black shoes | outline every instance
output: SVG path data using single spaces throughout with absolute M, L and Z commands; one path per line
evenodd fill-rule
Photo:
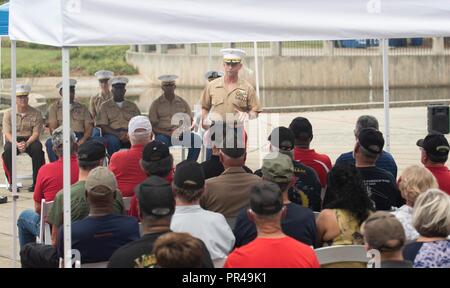
M 12 192 L 12 186 L 9 186 L 8 189 L 9 192 Z M 20 192 L 20 188 L 18 186 L 17 188 L 17 192 Z
M 28 192 L 34 192 L 35 185 L 34 184 L 28 188 Z

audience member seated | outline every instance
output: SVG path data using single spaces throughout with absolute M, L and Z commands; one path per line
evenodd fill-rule
M 281 191 L 283 200 L 283 204 L 285 207 L 285 213 L 281 219 L 281 224 L 282 232 L 288 236 L 305 244 L 312 246 L 316 244 L 316 230 L 315 217 L 311 209 L 303 207 L 299 204 L 293 203 L 288 199 L 288 191 L 295 183 L 296 178 L 294 172 L 294 168 L 291 157 L 278 152 L 271 152 L 263 159 L 262 173 L 263 179 L 277 184 Z M 244 208 L 239 213 L 234 230 L 236 241 L 236 248 L 253 241 L 257 235 L 257 230 L 254 223 L 249 218 L 248 213 L 248 209 Z
M 123 197 L 130 197 L 134 195 L 134 187 L 146 179 L 147 177 L 146 173 L 141 169 L 139 163 L 142 158 L 142 154 L 145 145 L 151 141 L 152 137 L 152 127 L 149 120 L 146 116 L 136 116 L 131 118 L 128 127 L 128 134 L 131 144 L 131 148 L 127 150 L 118 151 L 110 158 L 109 168 L 114 174 L 117 180 L 119 189 L 121 192 Z
M 202 266 L 203 248 L 200 241 L 192 236 L 188 233 L 182 233 L 170 232 L 161 236 L 154 242 L 153 253 L 156 259 L 157 267 L 162 268 L 201 268 Z
M 246 151 L 243 139 L 232 129 L 227 129 L 221 142 L 220 155 L 220 160 L 226 170 L 220 176 L 208 179 L 205 184 L 205 190 L 200 200 L 201 207 L 205 209 L 223 214 L 227 220 L 231 228 L 233 228 L 239 211 L 243 208 L 248 207 L 249 201 L 250 187 L 254 184 L 261 181 L 260 177 L 246 172 L 243 167 L 246 159 Z
M 220 146 L 216 141 L 215 133 L 219 127 L 223 128 L 223 123 L 219 122 L 215 122 L 210 126 L 215 128 L 208 129 L 208 133 L 211 133 L 210 140 L 210 144 L 212 153 L 209 158 L 207 156 L 207 160 L 201 163 L 205 175 L 205 179 L 209 179 L 221 175 L 225 169 L 223 165 L 220 160 L 220 149 L 217 147 Z M 251 169 L 244 165 L 243 168 L 247 173 L 254 173 Z M 209 148 L 206 150 L 210 150 Z M 220 139 L 220 137 L 217 138 Z
M 356 162 L 356 166 L 362 176 L 364 183 L 367 187 L 370 197 L 375 203 L 376 210 L 392 210 L 392 207 L 398 207 L 403 206 L 404 202 L 397 187 L 396 180 L 391 173 L 388 172 L 375 166 L 376 162 L 383 150 L 384 140 L 382 133 L 372 128 L 361 129 L 358 135 L 358 140 L 355 145 L 354 152 Z M 333 195 L 328 195 L 325 197 L 332 196 Z
M 415 229 L 412 224 L 412 214 L 415 201 L 419 194 L 433 188 L 438 188 L 438 184 L 432 173 L 424 167 L 421 167 L 417 165 L 413 165 L 406 168 L 403 172 L 398 181 L 398 185 L 402 195 L 406 202 L 406 204 L 402 206 L 396 211 L 392 212 L 402 224 L 406 234 L 406 241 L 410 242 L 416 240 L 419 236 L 418 232 Z
M 79 250 L 81 257 L 81 263 L 92 263 L 108 261 L 114 251 L 125 244 L 139 238 L 139 226 L 135 218 L 113 213 L 114 195 L 117 191 L 117 185 L 113 174 L 105 167 L 98 167 L 90 171 L 85 184 L 87 199 L 90 209 L 89 216 L 81 220 L 73 222 L 71 228 L 72 249 Z M 21 261 L 24 267 L 51 267 L 57 263 L 59 258 L 63 258 L 64 254 L 64 241 L 63 226 L 61 226 L 58 235 L 58 239 L 56 249 L 49 245 L 44 245 L 32 243 L 26 245 L 21 252 Z
M 388 152 L 383 150 L 375 164 L 377 168 L 383 169 L 392 174 L 395 179 L 397 178 L 397 166 L 395 161 L 392 155 Z M 363 115 L 358 118 L 354 132 L 356 140 L 358 140 L 358 135 L 361 130 L 367 128 L 371 128 L 379 130 L 379 126 L 378 121 L 374 116 L 368 115 Z M 353 151 L 349 151 L 351 152 L 344 153 L 339 156 L 334 165 L 343 164 L 351 164 L 355 165 L 355 159 L 353 155 Z
M 203 171 L 201 167 L 197 162 L 186 160 L 177 165 L 172 186 L 176 201 L 176 207 L 175 212 L 172 218 L 171 229 L 176 232 L 186 232 L 202 240 L 205 244 L 213 260 L 226 258 L 229 253 L 234 248 L 235 238 L 233 233 L 222 214 L 202 209 L 199 204 L 199 200 L 204 190 L 204 185 L 205 181 Z
M 335 200 L 326 205 L 316 220 L 319 248 L 324 243 L 331 245 L 363 245 L 363 238 L 360 232 L 360 226 L 367 218 L 374 207 L 373 203 L 367 193 L 367 189 L 359 172 L 354 166 L 340 165 L 333 167 L 329 174 L 328 189 L 335 196 Z
M 165 179 L 169 183 L 171 183 L 173 179 L 173 158 L 171 154 L 167 145 L 159 141 L 155 140 L 146 144 L 142 153 L 142 158 L 139 163 L 140 168 L 144 171 L 147 177 L 153 176 L 157 176 Z M 128 211 L 128 215 L 137 218 L 139 217 L 138 206 L 136 195 L 133 195 L 130 204 L 130 210 Z
M 89 215 L 90 208 L 87 202 L 85 184 L 90 171 L 97 167 L 102 166 L 104 159 L 106 156 L 106 150 L 104 145 L 96 140 L 90 139 L 81 145 L 78 150 L 79 181 L 72 185 L 70 197 L 71 201 L 71 218 L 72 222 L 83 219 Z M 52 242 L 55 247 L 56 245 L 58 229 L 63 223 L 63 200 L 64 194 L 62 190 L 57 193 L 52 206 L 48 213 L 47 222 L 52 225 Z M 115 200 L 113 206 L 114 213 L 119 214 L 124 214 L 124 206 L 122 197 L 120 191 L 115 192 Z
M 395 216 L 387 212 L 379 211 L 368 217 L 361 227 L 361 231 L 363 234 L 367 250 L 374 249 L 379 250 L 381 258 L 380 268 L 412 268 L 412 262 L 403 259 L 402 250 L 406 242 L 405 232 L 402 225 L 395 217 Z
M 263 180 L 251 186 L 249 218 L 255 222 L 257 231 L 257 238 L 246 245 L 235 249 L 228 257 L 223 268 L 318 268 L 320 267 L 317 257 L 312 248 L 284 234 L 281 227 L 281 218 L 286 214 L 286 208 L 283 204 L 283 197 L 279 187 L 274 183 Z
M 433 133 L 428 135 L 423 139 L 417 140 L 417 146 L 421 147 L 421 161 L 424 166 L 434 175 L 439 185 L 439 189 L 440 189 L 450 195 L 450 171 L 445 164 L 448 158 L 448 154 L 450 149 L 449 143 L 443 134 L 437 133 Z
M 52 137 L 53 149 L 58 157 L 58 160 L 54 162 L 46 164 L 39 169 L 33 196 L 35 209 L 24 210 L 19 216 L 17 222 L 20 246 L 21 250 L 27 243 L 34 243 L 39 233 L 40 222 L 41 220 L 46 221 L 46 219 L 40 219 L 41 207 L 41 202 L 44 198 L 46 202 L 50 202 L 54 200 L 55 196 L 63 187 L 63 130 L 61 126 L 54 130 Z M 71 176 L 71 184 L 72 184 L 78 181 L 79 173 L 76 152 L 76 140 L 75 135 L 71 133 L 70 142 L 71 140 L 71 156 L 70 160 Z
M 280 126 L 274 129 L 268 139 L 270 143 L 269 151 L 274 152 L 279 152 L 288 156 L 292 159 L 293 167 L 294 167 L 295 183 L 288 191 L 289 200 L 294 203 L 300 204 L 304 207 L 308 207 L 315 211 L 321 211 L 321 186 L 316 172 L 311 168 L 297 161 L 293 160 L 293 151 L 295 143 L 295 138 L 293 132 L 288 128 Z M 262 175 L 261 169 L 255 171 L 255 174 L 261 177 Z
M 413 262 L 413 268 L 450 268 L 450 241 L 448 237 L 450 234 L 450 196 L 444 192 L 438 189 L 430 189 L 419 195 L 415 203 L 413 211 L 413 226 L 420 235 L 417 241 L 406 245 L 403 251 L 403 255 L 405 259 Z
M 110 259 L 108 264 L 108 268 L 144 268 L 155 267 L 157 264 L 155 255 L 153 251 L 154 244 L 158 237 L 170 232 L 171 219 L 175 209 L 175 201 L 170 184 L 162 178 L 157 176 L 149 176 L 144 182 L 137 186 L 135 191 L 139 206 L 140 219 L 142 219 L 143 235 L 140 239 L 132 242 L 122 247 L 115 252 Z M 203 252 L 201 259 L 201 268 L 213 268 L 213 264 L 209 253 L 203 242 L 201 242 Z
M 322 188 L 325 189 L 327 185 L 327 175 L 332 167 L 331 161 L 328 155 L 316 153 L 314 149 L 310 149 L 310 144 L 313 139 L 313 133 L 312 126 L 308 119 L 302 117 L 298 117 L 293 119 L 289 127 L 294 134 L 295 140 L 294 159 L 300 162 L 305 165 L 310 167 L 315 170 L 319 178 Z

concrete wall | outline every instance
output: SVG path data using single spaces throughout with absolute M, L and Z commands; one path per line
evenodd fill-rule
M 301 88 L 305 89 L 366 88 L 382 86 L 382 61 L 381 56 L 311 56 L 307 57 L 289 56 L 278 57 L 272 56 L 259 58 L 259 64 L 260 86 L 268 89 L 294 89 Z M 140 73 L 153 85 L 159 85 L 157 77 L 163 74 L 176 74 L 180 77 L 177 83 L 178 86 L 193 87 L 204 87 L 207 81 L 202 77 L 208 69 L 209 56 L 193 55 L 179 55 L 127 52 L 127 62 L 139 69 Z M 389 74 L 391 87 L 425 87 L 450 86 L 450 55 L 398 55 L 389 57 Z M 255 82 L 254 63 L 254 58 L 248 57 L 244 61 L 243 77 L 253 83 Z M 211 57 L 210 69 L 221 69 L 221 57 Z

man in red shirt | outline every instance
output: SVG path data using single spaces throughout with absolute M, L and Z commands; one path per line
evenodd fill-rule
M 310 149 L 310 144 L 313 138 L 312 126 L 308 119 L 302 117 L 298 117 L 293 119 L 289 127 L 293 132 L 295 137 L 294 160 L 298 161 L 305 165 L 310 167 L 315 170 L 319 178 L 322 188 L 325 188 L 327 184 L 327 173 L 331 170 L 332 166 L 330 158 L 326 155 L 317 153 L 314 149 Z
M 131 118 L 128 127 L 128 133 L 131 145 L 131 148 L 127 150 L 122 150 L 117 152 L 112 155 L 109 165 L 109 169 L 113 172 L 117 180 L 118 188 L 121 192 L 123 197 L 132 197 L 134 194 L 134 188 L 148 177 L 140 167 L 139 162 L 142 158 L 142 154 L 145 145 L 151 141 L 152 137 L 152 126 L 147 116 L 136 116 Z
M 41 207 L 41 202 L 43 198 L 47 202 L 53 201 L 58 191 L 60 191 L 63 187 L 63 128 L 61 126 L 53 131 L 52 140 L 53 150 L 58 157 L 57 161 L 46 164 L 39 169 L 33 196 L 35 204 L 35 210 L 28 209 L 23 211 L 20 215 L 17 221 L 19 236 L 19 240 L 21 249 L 26 244 L 34 241 L 39 232 Z M 76 139 L 75 134 L 71 133 L 70 141 L 71 147 L 70 170 L 71 168 L 71 185 L 78 181 L 79 175 L 78 162 L 76 152 Z
M 250 208 L 248 211 L 248 215 L 251 220 L 255 222 L 257 233 L 257 238 L 248 244 L 234 250 L 227 258 L 224 268 L 321 268 L 314 250 L 310 247 L 284 234 L 281 227 L 281 219 L 286 213 L 286 208 L 283 204 L 283 198 L 279 187 L 275 184 L 264 180 L 252 186 L 250 197 Z
M 421 147 L 421 161 L 428 170 L 430 170 L 437 180 L 439 185 L 439 188 L 445 192 L 450 195 L 450 171 L 445 164 L 448 158 L 448 154 L 450 149 L 449 143 L 443 134 L 439 133 L 430 133 L 423 139 L 417 140 L 417 146 Z

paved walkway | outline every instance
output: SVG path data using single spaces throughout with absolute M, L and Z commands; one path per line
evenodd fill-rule
M 267 126 L 266 132 L 259 133 L 266 139 L 272 128 L 279 125 L 288 126 L 293 117 L 302 116 L 308 118 L 313 126 L 314 138 L 311 146 L 318 152 L 328 154 L 333 162 L 341 153 L 352 150 L 354 145 L 353 131 L 356 119 L 363 114 L 370 114 L 378 118 L 382 132 L 384 125 L 384 115 L 382 109 L 368 109 L 364 110 L 351 110 L 291 113 L 279 114 L 277 125 L 276 117 L 271 117 L 269 121 L 265 121 L 262 115 L 261 120 L 267 124 L 261 126 L 261 131 Z M 425 136 L 427 132 L 427 107 L 412 107 L 410 108 L 394 108 L 390 109 L 391 121 L 391 150 L 397 162 L 399 169 L 399 174 L 408 166 L 414 164 L 420 164 L 420 156 L 419 151 L 415 144 L 417 139 Z M 13 263 L 12 258 L 12 205 L 10 193 L 0 188 L 0 195 L 8 195 L 9 203 L 0 205 L 0 267 L 12 267 Z M 25 209 L 33 209 L 32 193 L 28 192 L 23 188 L 17 203 L 18 214 Z M 31 174 L 31 159 L 27 156 L 19 156 L 18 174 Z M 247 165 L 254 170 L 258 168 L 260 163 L 258 149 L 252 147 L 248 155 Z M 180 149 L 173 149 L 176 161 L 180 161 Z M 250 141 L 255 140 L 258 134 L 254 131 L 250 133 Z M 24 181 L 25 189 L 30 185 L 30 181 Z M 0 183 L 4 183 L 4 179 L 1 175 Z M 266 144 L 267 140 L 263 140 L 260 144 Z M 0 175 L 4 174 L 1 167 Z

